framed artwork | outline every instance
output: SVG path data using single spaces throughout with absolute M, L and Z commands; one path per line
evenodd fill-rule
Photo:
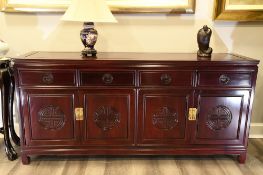
M 216 20 L 225 20 L 244 21 L 263 21 L 263 0 L 215 0 L 214 9 L 214 14 L 213 19 Z
M 195 0 L 106 0 L 111 9 L 115 13 L 195 13 Z M 8 12 L 61 12 L 65 11 L 69 4 L 71 0 L 1 0 L 0 7 L 1 11 Z

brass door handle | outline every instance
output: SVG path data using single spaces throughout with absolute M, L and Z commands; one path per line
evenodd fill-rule
M 189 108 L 189 111 L 188 120 L 193 121 L 195 121 L 197 116 L 197 108 Z
M 75 108 L 75 120 L 80 121 L 82 121 L 84 119 L 83 112 L 83 108 Z

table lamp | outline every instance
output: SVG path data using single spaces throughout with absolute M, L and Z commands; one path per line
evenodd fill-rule
M 105 0 L 72 0 L 70 5 L 66 12 L 65 13 L 62 18 L 62 20 L 67 21 L 75 21 L 84 22 L 83 28 L 80 32 L 80 38 L 82 42 L 85 47 L 82 51 L 82 55 L 86 57 L 95 57 L 97 53 L 97 52 L 94 47 L 95 44 L 97 40 L 98 34 L 97 30 L 94 27 L 94 22 L 98 23 L 101 22 L 117 22 L 117 21 L 111 12 Z

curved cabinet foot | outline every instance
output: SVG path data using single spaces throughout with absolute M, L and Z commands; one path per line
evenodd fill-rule
M 23 166 L 24 165 L 28 165 L 30 162 L 30 157 L 26 155 L 22 154 L 21 158 Z
M 240 153 L 242 154 L 238 155 L 237 159 L 240 164 L 244 164 L 246 160 L 247 156 L 246 152 L 244 153 Z

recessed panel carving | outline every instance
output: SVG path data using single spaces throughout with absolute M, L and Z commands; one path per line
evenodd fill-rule
M 153 125 L 157 128 L 163 130 L 170 130 L 174 128 L 177 125 L 178 121 L 177 113 L 173 111 L 173 110 L 168 107 L 163 107 L 153 115 L 152 120 Z
M 43 128 L 50 130 L 56 130 L 60 129 L 64 126 L 65 122 L 65 115 L 62 110 L 57 106 L 53 106 L 51 105 L 40 109 L 38 113 L 38 121 Z
M 94 121 L 98 127 L 105 131 L 109 130 L 117 126 L 120 122 L 120 113 L 114 108 L 110 106 L 100 106 L 94 113 Z
M 207 118 L 207 122 L 206 123 L 209 128 L 216 131 L 221 130 L 227 128 L 230 124 L 232 120 L 232 114 L 229 108 L 225 106 L 221 105 L 220 105 L 213 108 L 212 109 L 209 113 Z

